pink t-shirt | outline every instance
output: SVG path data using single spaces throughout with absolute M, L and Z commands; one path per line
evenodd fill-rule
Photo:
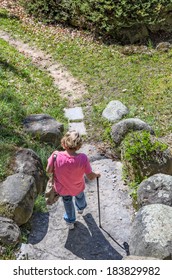
M 54 163 L 54 175 L 55 189 L 59 194 L 64 196 L 67 195 L 75 196 L 77 195 L 85 189 L 85 185 L 84 174 L 88 174 L 92 172 L 92 169 L 90 165 L 89 161 L 87 157 L 84 153 L 80 153 L 74 156 L 69 155 L 64 152 L 55 152 L 49 157 L 48 162 L 48 166 L 52 167 L 53 165 L 53 157 L 54 153 L 57 153 L 57 157 L 55 162 Z

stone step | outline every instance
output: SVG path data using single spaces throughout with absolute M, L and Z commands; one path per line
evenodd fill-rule
M 79 132 L 81 136 L 82 135 L 86 135 L 87 134 L 84 122 L 73 122 L 69 123 L 69 130 L 72 131 L 70 130 L 75 130 Z
M 83 120 L 84 118 L 83 112 L 81 107 L 75 107 L 73 108 L 65 108 L 64 111 L 65 113 L 65 117 L 70 121 L 68 122 L 72 121 L 76 121 Z
M 73 108 L 66 108 L 64 109 L 65 115 L 69 122 L 69 131 L 74 130 L 78 131 L 81 135 L 87 135 L 85 125 L 83 121 L 84 117 L 83 111 L 81 107 L 75 107 Z

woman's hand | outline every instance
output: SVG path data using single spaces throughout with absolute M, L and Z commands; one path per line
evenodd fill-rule
M 102 175 L 101 174 L 96 172 L 97 173 L 94 172 L 90 172 L 92 173 L 86 174 L 86 175 L 89 180 L 95 180 L 93 179 L 98 178 Z

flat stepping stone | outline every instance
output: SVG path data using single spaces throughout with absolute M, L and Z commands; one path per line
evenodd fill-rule
M 69 121 L 76 121 L 83 120 L 84 118 L 83 112 L 81 107 L 73 107 L 75 108 L 70 108 L 66 109 L 66 107 L 64 110 L 66 119 L 67 117 Z
M 87 134 L 85 126 L 83 122 L 71 122 L 73 123 L 69 123 L 69 130 L 72 131 L 70 130 L 75 130 L 81 134 L 79 135 L 86 135 Z

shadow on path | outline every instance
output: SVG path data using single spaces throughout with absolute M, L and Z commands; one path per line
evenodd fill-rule
M 49 213 L 35 213 L 33 216 L 31 223 L 32 225 L 32 230 L 28 240 L 28 243 L 31 243 L 33 245 L 39 243 L 46 235 L 48 230 L 49 220 Z
M 83 217 L 88 227 L 88 228 L 80 222 L 76 222 L 74 230 L 70 230 L 68 236 L 65 246 L 65 248 L 72 252 L 75 255 L 81 258 L 81 259 L 92 260 L 118 260 L 122 259 L 123 256 L 114 249 L 104 236 L 90 213 L 89 213 Z

